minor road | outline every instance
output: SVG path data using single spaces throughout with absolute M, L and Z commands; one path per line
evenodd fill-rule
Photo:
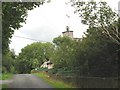
M 12 77 L 14 78 L 12 79 L 11 83 L 8 84 L 9 88 L 51 88 L 53 87 L 48 84 L 49 83 L 43 82 L 45 81 L 40 78 L 32 74 L 16 74 Z

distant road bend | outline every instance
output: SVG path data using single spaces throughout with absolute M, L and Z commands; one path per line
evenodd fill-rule
M 8 84 L 9 88 L 54 88 L 51 86 L 45 82 L 40 78 L 32 74 L 15 74 L 13 77 L 12 82 Z

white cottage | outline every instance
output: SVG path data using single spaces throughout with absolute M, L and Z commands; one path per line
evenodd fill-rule
M 51 61 L 50 63 L 50 59 L 49 61 L 45 61 L 41 66 L 41 68 L 45 68 L 52 69 L 54 65 Z

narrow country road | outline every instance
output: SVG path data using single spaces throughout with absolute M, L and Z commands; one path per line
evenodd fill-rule
M 11 82 L 11 83 L 8 84 L 9 88 L 52 88 L 50 85 L 45 82 L 40 78 L 32 74 L 15 74 Z

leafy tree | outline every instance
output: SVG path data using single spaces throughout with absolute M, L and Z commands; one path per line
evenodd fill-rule
M 84 75 L 104 77 L 117 76 L 118 70 L 118 57 L 117 52 L 118 54 L 117 48 L 118 50 L 118 45 L 114 42 L 107 38 L 102 32 L 98 32 L 99 27 L 97 28 L 91 28 L 87 30 L 87 32 L 86 37 L 84 37 L 82 42 L 79 45 L 78 52 L 80 53 L 77 55 L 79 62 L 78 60 L 78 65 L 80 65 L 79 69 L 80 74 Z
M 118 15 L 113 11 L 112 10 L 107 4 L 106 2 L 97 2 L 99 3 L 93 2 L 82 2 L 78 0 L 73 0 L 75 1 L 70 1 L 72 2 L 72 6 L 74 6 L 76 10 L 75 12 L 77 12 L 81 18 L 81 22 L 84 24 L 89 25 L 89 27 L 98 27 L 101 29 L 97 29 L 102 31 L 102 33 L 106 34 L 106 37 L 108 37 L 112 40 L 118 44 L 120 44 L 120 38 L 119 36 L 120 34 L 118 30 Z
M 2 63 L 2 69 L 3 67 L 2 72 L 5 73 L 10 72 L 8 73 L 12 72 L 10 73 L 16 73 L 15 67 L 14 67 L 16 60 L 15 62 L 16 56 L 14 52 L 14 50 L 6 52 L 6 54 L 3 54 L 2 59 L 3 60 Z
M 81 2 L 78 0 L 73 0 L 75 1 L 70 1 L 72 2 L 72 6 L 76 9 L 75 13 L 78 13 L 81 18 L 81 22 L 84 24 L 89 25 L 89 27 L 86 33 L 86 37 L 83 38 L 82 42 L 80 42 L 78 50 L 79 54 L 77 55 L 78 61 L 78 66 L 81 65 L 79 68 L 80 71 L 79 72 L 84 75 L 97 76 L 105 77 L 112 76 L 117 76 L 118 70 L 118 57 L 117 52 L 118 54 L 119 49 L 118 45 L 120 44 L 120 40 L 119 35 L 120 35 L 119 30 L 119 19 L 117 14 L 108 6 L 106 2 L 97 2 L 99 3 L 93 2 Z M 86 74 L 84 73 L 87 72 Z
M 41 66 L 42 63 L 47 59 L 51 59 L 52 53 L 53 55 L 54 46 L 50 43 L 45 43 L 35 42 L 37 43 L 33 43 L 29 45 L 28 45 L 22 49 L 22 50 L 17 59 L 18 59 L 17 62 L 16 66 L 18 71 L 20 72 L 18 73 L 28 73 L 33 69 Z
M 8 48 L 8 44 L 10 43 L 10 39 L 12 36 L 12 35 L 16 29 L 20 29 L 18 28 L 22 27 L 21 23 L 25 23 L 27 16 L 27 11 L 30 10 L 31 10 L 39 6 L 44 3 L 44 0 L 43 1 L 37 2 L 23 2 L 25 3 L 21 2 L 2 2 L 2 34 L 3 44 L 2 42 L 3 46 L 2 44 L 3 48 L 3 55 Z
M 27 18 L 27 14 L 28 10 L 31 10 L 35 8 L 40 6 L 41 5 L 46 1 L 42 0 L 39 2 L 2 2 L 2 42 L 3 40 L 2 44 L 2 48 L 3 60 L 3 66 L 5 69 L 3 70 L 6 70 L 11 71 L 9 70 L 11 65 L 9 64 L 12 64 L 7 62 L 12 60 L 10 59 L 14 57 L 10 55 L 9 54 L 10 50 L 9 49 L 10 38 L 11 38 L 15 30 L 20 29 L 18 28 L 22 27 L 21 23 L 25 23 L 25 22 Z
M 75 55 L 76 47 L 75 49 L 76 45 L 76 41 L 75 41 L 68 37 L 56 37 L 58 38 L 54 38 L 53 42 L 56 46 L 54 53 L 54 60 L 53 58 L 55 65 L 55 67 L 58 68 L 62 68 L 65 69 L 63 68 L 72 69 L 75 65 Z
M 39 63 L 38 59 L 34 59 L 33 62 L 34 60 L 32 67 L 33 68 L 39 67 Z

